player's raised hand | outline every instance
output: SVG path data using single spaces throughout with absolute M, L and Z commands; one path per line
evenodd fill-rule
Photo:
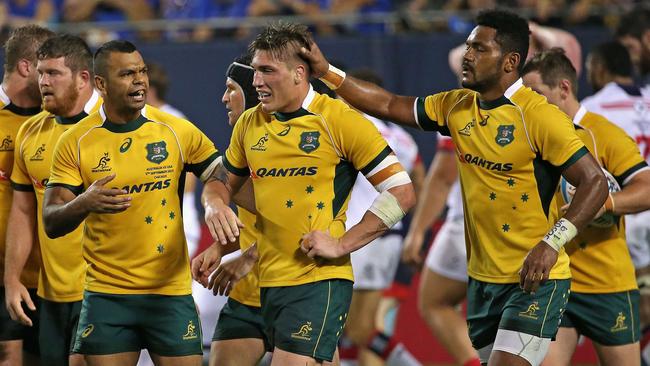
M 301 250 L 311 258 L 319 257 L 332 259 L 340 257 L 347 253 L 344 253 L 340 244 L 340 239 L 334 238 L 327 232 L 315 230 L 303 236 L 300 244 Z
M 79 197 L 82 201 L 87 212 L 102 213 L 110 213 L 112 214 L 122 212 L 129 208 L 131 205 L 131 197 L 127 196 L 128 192 L 122 189 L 114 188 L 105 188 L 106 184 L 113 180 L 117 174 L 112 174 L 95 181 L 90 185 L 86 191 L 82 193 Z
M 304 60 L 308 62 L 311 69 L 311 75 L 315 78 L 319 78 L 323 76 L 328 72 L 329 68 L 329 63 L 324 56 L 316 43 L 311 39 L 310 46 L 310 50 L 305 47 L 301 47 L 300 51 L 300 55 Z
M 557 260 L 558 256 L 558 252 L 545 242 L 541 240 L 527 255 L 519 273 L 520 277 L 520 286 L 526 293 L 535 293 L 540 285 L 544 283 L 549 277 L 550 272 Z
M 232 209 L 219 200 L 216 200 L 219 202 L 212 202 L 205 206 L 205 221 L 214 240 L 224 245 L 228 243 L 228 241 L 235 242 L 240 233 L 239 229 L 244 227 L 243 223 L 242 223 Z
M 257 262 L 258 258 L 257 249 L 257 244 L 253 244 L 253 246 L 249 247 L 242 255 L 224 262 L 216 270 L 210 281 L 208 288 L 213 290 L 213 295 L 221 295 L 228 296 L 234 285 L 251 271 Z
M 410 231 L 409 232 L 404 241 L 402 252 L 402 262 L 413 265 L 418 265 L 422 263 L 421 249 L 424 241 L 424 237 L 423 233 L 414 233 Z
M 23 310 L 23 301 L 30 310 L 35 311 L 36 308 L 26 287 L 19 281 L 14 281 L 13 283 L 5 282 L 5 304 L 8 312 L 12 320 L 19 322 L 24 325 L 31 327 L 33 325 L 32 321 Z
M 191 263 L 191 268 L 192 278 L 208 289 L 209 278 L 213 271 L 220 265 L 222 257 L 222 247 L 218 243 L 214 243 L 194 258 Z

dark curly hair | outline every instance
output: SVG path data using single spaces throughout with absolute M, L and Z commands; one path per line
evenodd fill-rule
M 520 55 L 520 62 L 518 66 L 518 73 L 522 72 L 528 52 L 530 32 L 527 20 L 512 12 L 498 9 L 493 9 L 484 11 L 478 14 L 476 21 L 477 25 L 489 27 L 496 30 L 496 34 L 495 41 L 501 46 L 502 54 L 513 52 Z

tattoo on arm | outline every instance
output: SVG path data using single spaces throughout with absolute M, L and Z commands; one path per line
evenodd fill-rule
M 214 181 L 218 181 L 224 184 L 230 193 L 232 190 L 228 176 L 228 172 L 223 164 L 224 163 L 219 163 L 214 169 L 211 174 L 205 182 L 206 184 Z

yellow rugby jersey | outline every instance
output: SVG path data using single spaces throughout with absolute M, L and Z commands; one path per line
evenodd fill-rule
M 40 108 L 21 108 L 11 103 L 10 99 L 0 84 L 0 203 L 0 279 L 4 276 L 6 230 L 13 197 L 13 190 L 11 186 L 10 178 L 12 174 L 14 155 L 14 151 L 16 144 L 16 136 L 20 127 L 26 120 L 40 112 Z M 21 282 L 28 288 L 37 288 L 40 263 L 39 250 L 32 250 L 23 270 L 21 276 Z
M 495 283 L 515 283 L 519 281 L 518 273 L 528 252 L 541 240 L 558 218 L 558 211 L 553 199 L 561 172 L 585 154 L 587 150 L 577 136 L 570 119 L 555 106 L 547 103 L 546 99 L 523 85 L 521 79 L 509 87 L 501 98 L 491 102 L 480 101 L 476 92 L 464 88 L 416 99 L 415 110 L 418 123 L 425 130 L 437 130 L 452 137 L 456 148 L 460 181 L 462 189 L 469 276 L 480 281 Z M 569 260 L 563 249 L 550 273 L 550 279 L 570 279 Z
M 391 152 L 385 141 L 372 123 L 342 102 L 317 93 L 311 88 L 300 109 L 292 113 L 277 113 L 270 115 L 263 112 L 260 106 L 245 111 L 235 126 L 229 147 L 224 155 L 224 164 L 229 171 L 240 176 L 251 174 L 258 213 L 257 226 L 260 231 L 258 244 L 261 287 L 290 286 L 336 278 L 353 280 L 352 270 L 349 255 L 333 260 L 319 258 L 315 260 L 309 258 L 300 249 L 301 236 L 314 230 L 328 230 L 333 237 L 341 237 L 345 231 L 345 214 L 351 190 L 359 170 L 366 175 Z
M 626 244 L 624 218 L 620 217 L 618 224 L 608 228 L 588 227 L 582 230 L 576 238 L 564 247 L 570 256 L 572 276 L 571 290 L 580 293 L 605 293 L 618 292 L 636 289 L 635 270 Z M 587 111 L 582 106 L 573 120 L 578 126 L 575 131 L 601 165 L 615 177 L 622 188 L 633 175 L 643 169 L 647 169 L 647 164 L 641 155 L 635 142 L 626 132 L 602 116 Z M 558 190 L 558 204 L 563 205 L 563 200 Z
M 125 124 L 116 124 L 107 120 L 103 108 L 85 118 L 63 134 L 56 147 L 48 187 L 63 186 L 78 194 L 102 177 L 115 173 L 116 177 L 107 186 L 126 190 L 132 198 L 131 207 L 118 214 L 89 214 L 85 221 L 83 241 L 85 258 L 89 266 L 86 275 L 86 290 L 116 294 L 144 294 L 183 295 L 191 293 L 189 263 L 181 215 L 183 184 L 186 171 L 201 175 L 217 157 L 218 153 L 212 142 L 194 124 L 146 105 L 140 117 Z
M 11 180 L 14 190 L 35 192 L 37 203 L 37 216 L 38 234 L 42 263 L 38 284 L 38 295 L 42 298 L 56 302 L 69 302 L 82 300 L 83 295 L 83 286 L 86 270 L 86 263 L 82 256 L 82 245 L 83 225 L 65 236 L 54 239 L 47 238 L 42 221 L 42 209 L 44 192 L 50 175 L 50 168 L 52 163 L 54 148 L 61 134 L 90 113 L 96 112 L 103 102 L 95 90 L 80 115 L 68 118 L 58 117 L 46 111 L 42 112 L 25 122 L 19 131 L 16 141 L 17 146 Z
M 259 267 L 256 265 L 252 270 L 233 287 L 229 297 L 241 303 L 251 306 L 261 307 L 259 280 Z M 251 246 L 256 242 L 260 232 L 256 228 L 256 215 L 238 205 L 238 217 L 245 227 L 240 230 L 240 247 L 242 252 Z

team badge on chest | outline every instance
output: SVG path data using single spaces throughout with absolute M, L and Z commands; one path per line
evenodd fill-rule
M 147 160 L 148 160 L 154 163 L 159 164 L 167 158 L 169 154 L 166 148 L 166 141 L 160 141 L 152 143 L 146 145 L 147 153 Z
M 497 129 L 497 134 L 495 138 L 496 143 L 501 146 L 505 146 L 511 143 L 514 139 L 514 133 L 515 125 L 500 125 Z
M 310 153 L 317 149 L 320 145 L 319 138 L 321 133 L 317 131 L 309 131 L 301 133 L 301 139 L 299 144 L 299 148 L 305 152 Z

